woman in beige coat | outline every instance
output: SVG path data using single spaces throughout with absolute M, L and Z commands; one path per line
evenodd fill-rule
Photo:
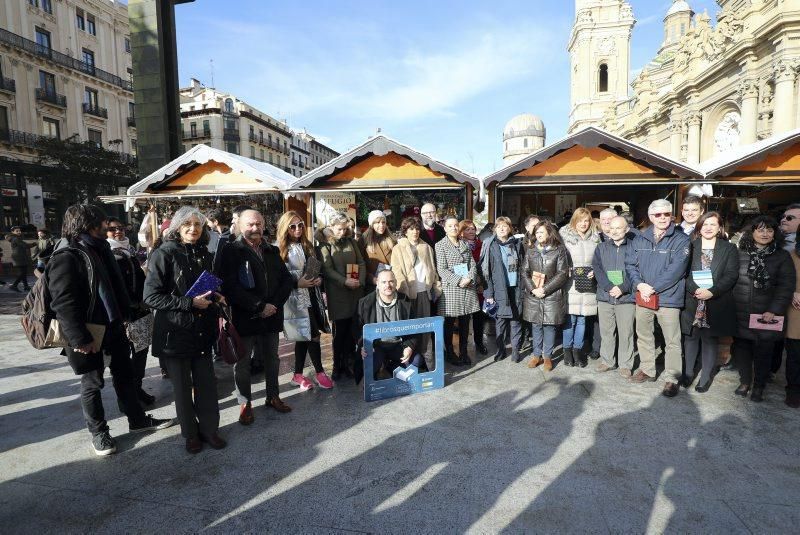
M 396 278 L 398 291 L 406 295 L 411 301 L 415 318 L 431 317 L 432 304 L 439 296 L 440 290 L 433 249 L 426 243 L 420 239 L 422 224 L 420 219 L 416 217 L 408 217 L 401 222 L 401 235 L 403 236 L 393 248 L 391 258 L 391 268 Z M 423 355 L 428 369 L 432 371 L 435 367 L 435 360 L 430 333 L 420 337 L 420 344 L 417 351 Z

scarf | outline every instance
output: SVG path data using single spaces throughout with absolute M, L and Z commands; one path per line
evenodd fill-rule
M 477 245 L 477 241 L 475 240 L 465 240 L 467 239 L 463 240 L 466 242 L 471 252 L 475 252 L 474 251 Z
M 753 283 L 753 287 L 757 289 L 767 288 L 769 283 L 770 277 L 765 265 L 765 259 L 776 251 L 776 244 L 774 241 L 762 249 L 758 249 L 754 244 L 746 251 L 749 255 L 749 261 L 747 269 L 747 273 L 750 277 Z
M 111 278 L 115 275 L 109 272 L 113 270 L 118 270 L 117 264 L 113 257 L 110 246 L 106 240 L 101 238 L 96 238 L 87 234 L 81 234 L 79 240 L 84 244 L 97 256 L 99 261 L 96 267 L 96 272 L 98 284 L 98 296 L 104 307 L 108 319 L 110 323 L 122 319 L 122 314 L 118 300 L 115 294 L 115 289 Z
M 107 241 L 113 251 L 121 251 L 124 255 L 128 257 L 132 256 L 132 251 L 130 245 L 129 239 L 127 237 L 123 240 L 116 240 L 112 238 L 107 238 L 106 242 Z

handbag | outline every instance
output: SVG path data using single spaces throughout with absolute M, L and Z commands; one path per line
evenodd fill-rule
M 71 347 L 61 328 L 58 320 L 52 319 L 49 325 L 43 348 L 50 348 L 63 347 L 61 348 Z M 91 334 L 96 347 L 100 347 L 105 336 L 106 326 L 98 324 L 86 323 L 86 328 Z
M 779 332 L 783 331 L 785 316 L 774 316 L 774 319 L 769 322 L 762 319 L 762 314 L 750 314 L 748 327 L 752 329 L 774 331 Z
M 217 340 L 217 349 L 218 353 L 227 364 L 234 365 L 244 356 L 244 346 L 240 337 L 232 322 L 230 320 L 225 307 L 219 307 L 221 314 L 219 321 L 219 332 Z
M 639 291 L 636 291 L 635 297 L 635 301 L 636 305 L 645 308 L 652 310 L 659 310 L 659 295 L 654 293 L 650 296 L 649 301 L 645 302 L 641 295 Z
M 126 333 L 134 348 L 134 352 L 138 352 L 148 348 L 152 339 L 153 323 L 153 314 L 149 313 L 140 318 L 126 324 Z
M 594 278 L 590 278 L 588 274 L 592 271 L 592 267 L 575 267 L 572 272 L 575 290 L 580 293 L 596 293 L 596 282 Z

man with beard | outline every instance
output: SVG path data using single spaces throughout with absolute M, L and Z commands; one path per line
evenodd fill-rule
M 420 234 L 420 238 L 428 244 L 431 248 L 435 248 L 435 244 L 443 238 L 444 238 L 446 234 L 443 228 L 436 222 L 437 212 L 436 207 L 431 203 L 427 203 L 422 206 L 420 214 L 423 224 L 423 228 Z

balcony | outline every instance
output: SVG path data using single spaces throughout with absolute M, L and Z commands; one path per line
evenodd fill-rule
M 127 126 L 130 127 L 136 127 L 136 122 L 135 117 L 128 117 L 127 120 Z
M 240 141 L 240 133 L 239 129 L 233 128 L 224 128 L 223 135 L 223 140 L 226 141 L 236 141 L 236 142 Z
M 35 96 L 36 100 L 48 103 L 57 106 L 65 108 L 67 107 L 66 98 L 64 95 L 61 95 L 53 91 L 49 91 L 43 88 L 35 88 Z
M 121 88 L 132 93 L 133 89 L 131 80 L 125 80 L 116 75 L 98 68 L 93 65 L 56 51 L 49 47 L 44 46 L 4 29 L 0 28 L 0 42 L 7 44 L 29 53 L 46 59 L 58 65 L 66 67 L 83 73 L 103 81 Z
M 0 141 L 16 145 L 34 148 L 40 136 L 36 134 L 8 129 L 6 130 L 0 130 Z
M 14 93 L 16 92 L 16 85 L 14 79 L 4 77 L 0 77 L 0 91 L 4 91 Z
M 248 140 L 251 142 L 258 143 L 259 141 L 258 136 L 254 133 L 250 132 L 248 136 Z
M 108 114 L 107 109 L 94 105 L 90 103 L 83 103 L 83 112 L 87 114 L 106 119 L 108 118 Z

